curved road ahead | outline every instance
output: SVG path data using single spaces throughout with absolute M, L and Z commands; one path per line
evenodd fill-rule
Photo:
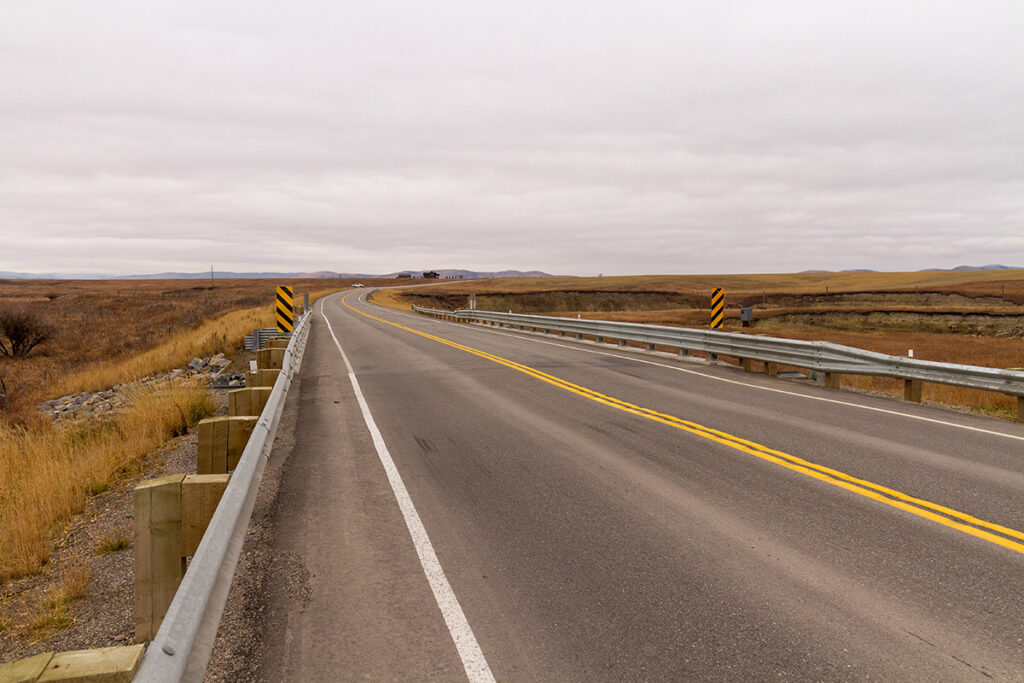
M 271 594 L 278 617 L 269 621 L 262 676 L 276 680 L 392 679 L 607 680 L 653 679 L 936 680 L 1024 679 L 1024 426 L 661 356 L 482 327 L 458 325 L 373 306 L 356 292 L 329 297 L 318 304 L 297 389 L 300 428 L 281 483 L 275 551 L 295 557 L 309 574 L 303 599 Z

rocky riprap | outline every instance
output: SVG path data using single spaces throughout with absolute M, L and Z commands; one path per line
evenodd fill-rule
M 240 388 L 245 386 L 245 374 L 236 371 L 227 372 L 226 368 L 232 363 L 222 352 L 208 358 L 193 358 L 185 368 L 177 368 L 169 372 L 143 378 L 137 382 L 117 385 L 105 391 L 83 393 L 68 395 L 39 404 L 38 408 L 55 419 L 80 418 L 98 416 L 116 411 L 124 407 L 128 402 L 128 395 L 133 389 L 169 379 L 181 378 L 206 377 L 213 388 Z

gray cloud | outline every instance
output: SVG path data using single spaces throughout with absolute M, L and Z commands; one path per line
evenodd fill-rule
M 0 33 L 0 270 L 130 272 L 204 269 L 388 271 L 406 267 L 538 268 L 561 273 L 727 272 L 854 268 L 901 269 L 997 262 L 1024 266 L 1024 70 L 1024 6 L 1013 2 L 664 3 L 656 2 L 381 3 L 173 4 L 67 2 L 7 5 Z

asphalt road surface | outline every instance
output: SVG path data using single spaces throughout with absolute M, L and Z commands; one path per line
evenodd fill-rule
M 299 427 L 283 480 L 275 551 L 298 559 L 308 578 L 303 600 L 282 594 L 267 599 L 278 608 L 268 627 L 262 675 L 273 680 L 807 680 L 1015 680 L 1024 674 L 1024 426 L 667 357 L 484 327 L 459 325 L 372 306 L 357 291 L 318 303 L 298 389 Z

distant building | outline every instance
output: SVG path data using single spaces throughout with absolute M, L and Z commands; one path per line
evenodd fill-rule
M 396 277 L 400 279 L 408 279 L 412 277 L 412 273 L 399 273 Z
M 437 279 L 440 277 L 438 272 L 434 271 L 427 271 L 423 273 L 423 278 L 428 279 Z

